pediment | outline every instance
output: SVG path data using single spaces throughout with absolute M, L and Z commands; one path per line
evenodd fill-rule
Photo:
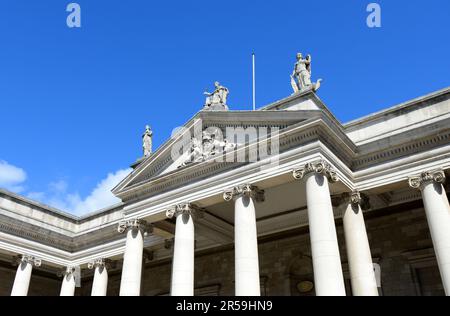
M 189 121 L 183 127 L 175 136 L 168 140 L 153 154 L 136 165 L 134 171 L 112 191 L 116 195 L 123 191 L 155 180 L 162 177 L 175 177 L 184 170 L 207 161 L 226 161 L 225 155 L 241 147 L 277 133 L 281 133 L 286 130 L 323 116 L 323 112 L 329 112 L 313 93 L 307 95 L 294 95 L 275 103 L 275 106 L 267 107 L 257 111 L 202 111 L 198 113 Z M 279 109 L 279 104 L 288 104 L 288 108 Z M 223 162 L 220 166 L 228 167 Z

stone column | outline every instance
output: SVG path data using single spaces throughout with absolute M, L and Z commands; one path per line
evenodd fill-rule
M 446 295 L 450 297 L 450 208 L 448 199 L 443 185 L 445 181 L 445 173 L 441 170 L 425 172 L 419 176 L 411 177 L 408 182 L 412 188 L 421 190 L 425 210 L 437 260 L 440 272 Z
M 95 260 L 88 263 L 88 269 L 94 269 L 94 276 L 91 293 L 91 296 L 107 296 L 108 276 L 109 262 L 105 259 L 101 258 Z
M 306 183 L 306 194 L 312 254 L 316 295 L 319 296 L 346 296 L 342 269 L 336 231 L 329 187 L 329 181 L 334 182 L 339 181 L 335 172 L 327 162 L 322 160 L 313 163 L 309 163 L 302 167 L 294 170 L 293 174 L 295 179 L 304 179 Z
M 367 197 L 356 191 L 351 194 L 347 194 L 343 197 L 347 206 L 343 218 L 343 223 L 351 281 L 353 296 L 379 296 L 378 291 L 373 262 L 361 205 L 366 201 L 368 201 Z
M 126 246 L 123 263 L 120 290 L 120 296 L 140 296 L 141 285 L 142 265 L 143 256 L 144 236 L 151 228 L 146 222 L 142 220 L 136 219 L 120 223 L 118 230 L 121 233 L 127 232 Z
M 185 204 L 178 205 L 166 212 L 167 218 L 176 218 L 176 225 L 173 260 L 171 286 L 171 296 L 194 296 L 194 268 L 195 246 L 194 215 L 200 211 L 193 205 L 187 203 Z
M 260 296 L 260 279 L 259 270 L 258 247 L 256 219 L 254 201 L 264 201 L 264 192 L 254 186 L 246 184 L 238 186 L 224 193 L 224 200 L 229 201 L 234 199 L 235 207 L 235 218 L 234 222 L 235 226 L 235 292 L 236 296 Z
M 76 283 L 75 276 L 75 267 L 70 266 L 66 268 L 65 272 L 63 272 L 63 279 L 60 294 L 60 296 L 74 296 L 75 294 Z
M 37 267 L 41 266 L 41 260 L 35 258 L 27 255 L 23 255 L 18 261 L 18 266 L 15 278 L 13 287 L 11 292 L 11 296 L 27 296 L 32 272 L 33 265 Z

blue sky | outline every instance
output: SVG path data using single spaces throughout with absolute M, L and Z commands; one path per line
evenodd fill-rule
M 0 12 L 0 186 L 76 214 L 92 211 L 114 202 L 107 189 L 126 175 L 128 166 L 141 155 L 141 136 L 146 124 L 152 125 L 156 147 L 165 141 L 175 127 L 180 126 L 201 109 L 204 102 L 203 92 L 217 80 L 230 89 L 229 106 L 234 110 L 251 109 L 251 52 L 257 55 L 257 102 L 260 107 L 291 94 L 289 78 L 297 52 L 311 53 L 313 57 L 313 79 L 324 78 L 323 86 L 318 94 L 338 118 L 345 122 L 419 96 L 450 86 L 450 48 L 449 33 L 450 4 L 449 0 L 343 1 L 253 1 L 128 1 L 80 0 L 82 24 L 81 29 L 69 29 L 66 24 L 66 7 L 71 1 L 53 0 L 40 1 L 2 0 Z M 371 2 L 380 3 L 382 10 L 382 28 L 371 29 L 366 26 L 366 7 Z

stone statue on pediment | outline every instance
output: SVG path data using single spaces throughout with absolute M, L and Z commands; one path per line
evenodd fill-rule
M 204 131 L 203 130 L 201 139 L 194 137 L 191 141 L 191 145 L 187 159 L 181 164 L 180 168 L 187 166 L 194 163 L 199 163 L 207 160 L 213 157 L 219 157 L 225 153 L 235 149 L 237 145 L 231 143 L 222 137 L 223 133 L 219 128 L 210 128 Z
M 227 101 L 228 93 L 229 95 L 229 90 L 218 82 L 216 80 L 215 84 L 215 88 L 214 92 L 210 93 L 211 92 L 204 92 L 204 95 L 206 95 L 206 101 L 204 106 L 204 110 L 228 110 Z
M 318 79 L 317 83 L 312 83 L 311 78 L 311 55 L 307 55 L 304 59 L 302 54 L 298 52 L 297 57 L 297 61 L 294 67 L 294 70 L 291 76 L 291 84 L 295 94 L 296 93 L 303 92 L 309 90 L 317 91 L 320 87 L 322 79 Z
M 149 125 L 148 126 L 147 124 L 146 129 L 143 135 L 143 147 L 144 157 L 149 157 L 152 153 L 152 139 L 153 133 Z

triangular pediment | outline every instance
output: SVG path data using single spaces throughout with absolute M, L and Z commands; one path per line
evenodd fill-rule
M 112 191 L 117 195 L 123 191 L 155 180 L 162 177 L 175 177 L 184 170 L 209 161 L 225 161 L 224 155 L 253 142 L 258 142 L 265 137 L 270 138 L 275 133 L 281 133 L 285 130 L 302 124 L 308 121 L 317 120 L 325 112 L 331 114 L 314 93 L 294 95 L 256 111 L 201 111 L 185 124 L 175 136 L 168 140 L 154 153 L 134 166 L 135 170 Z

